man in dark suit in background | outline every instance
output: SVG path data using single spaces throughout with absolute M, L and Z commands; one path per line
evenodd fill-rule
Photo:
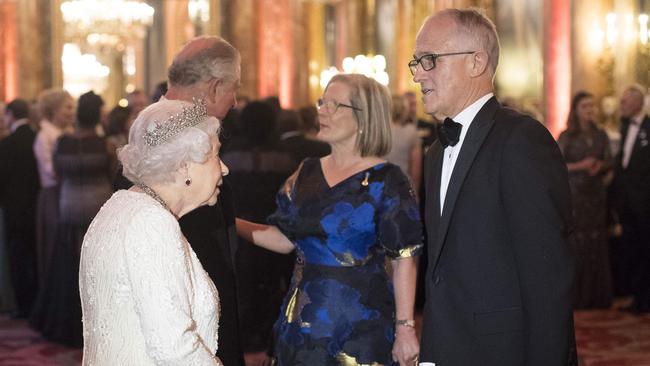
M 301 113 L 290 110 L 286 110 L 279 113 L 277 124 L 278 124 L 279 140 L 280 145 L 290 154 L 295 161 L 294 171 L 305 158 L 314 157 L 322 157 L 330 154 L 331 149 L 329 145 L 322 141 L 307 138 L 301 129 L 302 119 Z
M 0 204 L 5 210 L 5 225 L 7 232 L 7 244 L 11 277 L 16 303 L 15 317 L 27 317 L 30 313 L 37 290 L 35 229 L 36 201 L 40 185 L 36 162 L 32 147 L 36 136 L 29 124 L 29 104 L 23 100 L 17 99 L 7 104 L 5 112 L 5 122 L 12 133 L 0 142 Z
M 620 103 L 620 112 L 622 120 L 621 139 L 622 143 L 616 162 L 614 180 L 612 184 L 613 201 L 622 229 L 621 245 L 629 262 L 629 280 L 631 289 L 634 296 L 634 302 L 630 308 L 635 312 L 650 312 L 650 118 L 643 109 L 644 105 L 644 92 L 639 86 L 633 86 L 626 89 L 622 95 Z
M 426 164 L 426 223 L 428 235 L 429 265 L 426 277 L 426 297 L 420 359 L 421 365 L 460 365 L 505 366 L 566 365 L 575 354 L 572 320 L 571 292 L 573 269 L 566 241 L 570 207 L 570 194 L 566 167 L 559 149 L 549 131 L 532 118 L 502 107 L 493 95 L 493 80 L 499 57 L 499 43 L 494 24 L 476 10 L 447 9 L 427 19 L 417 35 L 414 60 L 409 63 L 415 82 L 420 84 L 426 112 L 444 121 L 439 130 L 438 139 L 428 151 Z
M 428 121 L 417 118 L 417 106 L 416 93 L 412 91 L 408 91 L 403 94 L 408 103 L 408 120 L 416 125 L 419 134 L 422 141 L 423 153 L 437 139 L 437 133 L 436 129 L 437 121 Z

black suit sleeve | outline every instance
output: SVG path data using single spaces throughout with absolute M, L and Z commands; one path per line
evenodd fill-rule
M 571 289 L 573 277 L 572 263 L 566 242 L 567 228 L 570 212 L 570 194 L 566 167 L 559 149 L 548 131 L 540 123 L 528 118 L 516 122 L 507 140 L 502 163 L 501 192 L 519 277 L 525 324 L 526 365 L 537 365 L 542 359 L 544 365 L 561 365 L 566 364 L 573 332 L 572 325 Z

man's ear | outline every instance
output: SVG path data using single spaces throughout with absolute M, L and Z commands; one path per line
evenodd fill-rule
M 481 76 L 487 70 L 489 58 L 488 60 L 488 54 L 484 51 L 478 51 L 471 55 L 470 68 L 470 77 L 476 77 Z
M 208 87 L 208 91 L 207 95 L 210 102 L 215 103 L 220 93 L 223 82 L 219 79 L 215 78 L 210 81 L 209 82 Z

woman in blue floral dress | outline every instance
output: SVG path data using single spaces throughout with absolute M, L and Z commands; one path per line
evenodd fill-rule
M 311 365 L 413 365 L 420 350 L 414 328 L 413 315 L 416 272 L 416 257 L 422 249 L 422 230 L 417 203 L 408 179 L 397 166 L 380 159 L 390 148 L 390 98 L 387 89 L 372 79 L 359 75 L 337 75 L 330 81 L 319 104 L 320 139 L 331 144 L 332 154 L 320 159 L 306 159 L 296 173 L 289 178 L 277 196 L 277 210 L 269 219 L 270 226 L 237 220 L 238 233 L 258 245 L 274 251 L 287 253 L 296 249 L 297 259 L 291 286 L 275 326 L 275 355 L 278 366 Z M 391 259 L 392 275 L 386 270 L 386 255 Z

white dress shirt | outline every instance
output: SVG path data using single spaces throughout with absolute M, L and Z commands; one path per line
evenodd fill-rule
M 623 156 L 622 165 L 625 169 L 629 163 L 631 156 L 640 128 L 646 114 L 643 111 L 631 118 L 630 123 L 624 143 L 623 152 Z
M 20 127 L 27 124 L 29 122 L 27 118 L 22 118 L 24 119 L 19 119 L 14 122 L 10 127 L 10 132 L 13 133 Z
M 46 119 L 43 119 L 40 123 L 40 130 L 37 135 L 33 147 L 34 152 L 37 162 L 41 185 L 43 188 L 52 187 L 57 185 L 57 181 L 53 165 L 53 156 L 55 145 L 59 137 L 62 135 L 63 131 Z
M 471 124 L 477 114 L 484 105 L 493 95 L 493 93 L 488 93 L 466 108 L 453 118 L 455 122 L 460 123 L 462 127 L 458 143 L 456 145 L 446 147 L 443 152 L 443 162 L 441 175 L 440 194 L 440 212 L 442 216 L 447 191 L 451 176 L 457 159 L 462 147 L 464 139 Z

